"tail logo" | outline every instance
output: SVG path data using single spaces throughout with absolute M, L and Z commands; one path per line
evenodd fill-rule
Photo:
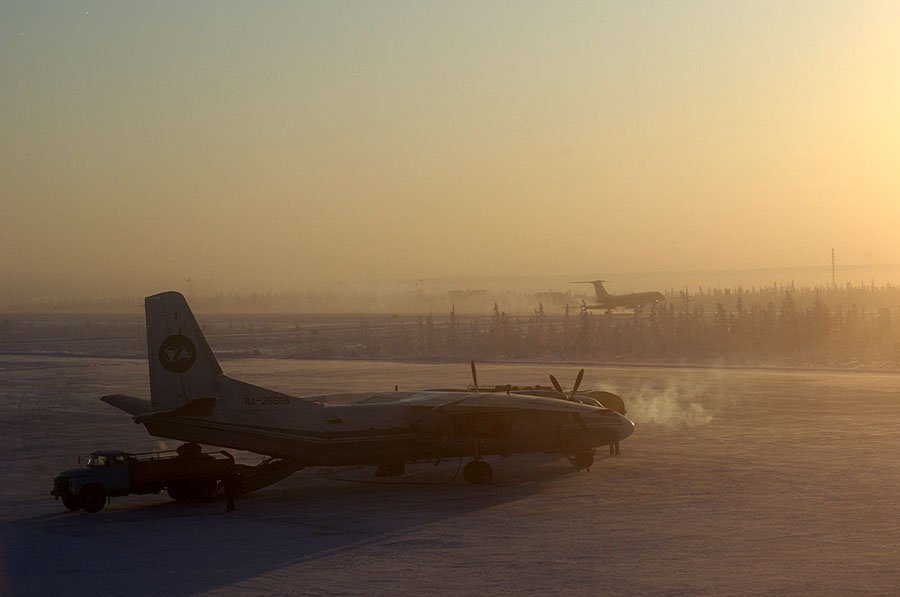
M 194 344 L 188 337 L 181 335 L 172 335 L 165 339 L 160 346 L 158 355 L 160 362 L 165 369 L 174 373 L 183 373 L 189 370 L 193 365 L 196 359 L 196 349 Z

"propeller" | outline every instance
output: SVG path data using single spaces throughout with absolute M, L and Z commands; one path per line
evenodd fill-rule
M 549 376 L 554 389 L 569 400 L 574 402 L 575 396 L 584 376 L 584 370 L 582 367 L 577 376 L 571 393 L 567 396 L 565 392 L 553 374 Z
M 561 394 L 565 395 L 565 394 L 561 386 L 555 377 L 551 373 L 550 375 L 550 379 L 553 386 L 556 390 L 558 392 Z
M 470 362 L 472 376 L 474 387 L 476 394 L 479 390 L 478 387 L 476 367 L 473 359 Z
M 579 372 L 569 398 L 570 400 L 574 400 L 577 391 L 582 381 L 584 374 L 584 369 L 582 368 Z

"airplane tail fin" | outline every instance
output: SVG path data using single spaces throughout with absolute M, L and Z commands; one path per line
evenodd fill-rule
M 218 398 L 221 388 L 222 370 L 199 327 L 195 318 L 182 294 L 170 291 L 150 296 L 145 298 L 151 401 L 152 411 L 169 411 L 183 406 L 197 399 Z
M 603 285 L 606 280 L 590 280 L 588 281 L 583 281 L 571 282 L 580 284 L 582 283 L 586 284 L 590 284 L 594 285 L 596 297 L 598 301 L 602 301 L 610 296 Z
M 602 280 L 595 280 L 591 282 L 594 286 L 597 299 L 602 300 L 610 296 L 603 285 L 604 281 Z

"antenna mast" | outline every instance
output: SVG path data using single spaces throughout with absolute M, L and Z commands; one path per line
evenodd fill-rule
M 833 248 L 832 248 L 831 252 L 832 278 L 832 284 L 835 289 L 837 287 L 836 283 L 835 270 L 835 252 Z

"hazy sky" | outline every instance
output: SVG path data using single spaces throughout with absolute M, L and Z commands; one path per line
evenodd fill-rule
M 206 289 L 311 287 L 340 278 L 397 279 L 591 272 L 613 278 L 616 272 L 759 268 L 827 263 L 832 246 L 845 263 L 900 263 L 900 2 L 743 2 L 130 2 L 0 2 L 0 285 L 9 296 L 48 292 L 154 292 L 191 278 Z

